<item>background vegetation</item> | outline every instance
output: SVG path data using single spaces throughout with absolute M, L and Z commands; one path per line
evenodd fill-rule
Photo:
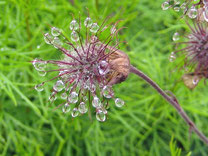
M 120 25 L 129 27 L 121 32 L 120 39 L 128 41 L 128 46 L 121 47 L 130 57 L 131 63 L 146 73 L 160 85 L 163 89 L 172 91 L 175 94 L 182 106 L 195 122 L 198 127 L 208 136 L 208 106 L 207 87 L 201 81 L 194 91 L 191 91 L 184 86 L 180 79 L 184 71 L 174 71 L 176 63 L 170 63 L 168 57 L 173 49 L 171 37 L 176 30 L 186 30 L 187 27 L 180 18 L 180 13 L 177 13 L 172 10 L 164 11 L 161 10 L 161 4 L 164 0 L 124 0 L 120 1 L 104 0 L 73 1 L 61 0 L 1 0 L 0 3 L 0 153 L 3 155 L 16 155 L 20 156 L 29 155 L 58 155 L 130 155 L 153 156 L 182 155 L 207 156 L 208 150 L 207 146 L 193 133 L 189 139 L 189 128 L 179 116 L 173 107 L 165 101 L 149 86 L 144 81 L 131 74 L 128 79 L 121 84 L 114 86 L 116 96 L 120 97 L 126 102 L 126 106 L 120 109 L 116 108 L 112 100 L 107 122 L 102 123 L 97 121 L 94 116 L 92 123 L 87 115 L 76 118 L 73 121 L 69 115 L 64 115 L 60 110 L 52 111 L 57 104 L 50 105 L 47 102 L 53 82 L 46 85 L 44 92 L 38 93 L 33 89 L 34 85 L 48 78 L 39 77 L 29 61 L 37 57 L 43 58 L 45 60 L 59 57 L 59 52 L 51 46 L 45 44 L 42 33 L 48 31 L 48 24 L 61 28 L 67 29 L 72 18 L 70 12 L 77 16 L 80 11 L 82 22 L 86 15 L 86 11 L 85 6 L 89 8 L 91 18 L 101 23 L 106 16 L 113 14 L 112 21 L 123 19 Z

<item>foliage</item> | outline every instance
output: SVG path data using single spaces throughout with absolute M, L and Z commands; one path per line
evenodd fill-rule
M 70 22 L 72 18 L 70 12 L 77 16 L 80 11 L 82 22 L 87 14 L 86 7 L 89 8 L 90 16 L 98 21 L 102 21 L 107 15 L 113 15 L 112 21 L 123 19 L 120 25 L 128 27 L 121 32 L 120 39 L 128 42 L 128 46 L 120 46 L 129 56 L 132 64 L 136 66 L 148 75 L 166 90 L 170 90 L 175 94 L 182 106 L 195 122 L 198 127 L 208 136 L 208 127 L 207 123 L 208 115 L 208 99 L 206 94 L 208 90 L 201 81 L 194 91 L 188 90 L 181 81 L 181 71 L 174 73 L 175 65 L 169 62 L 168 57 L 173 48 L 171 37 L 177 29 L 187 29 L 186 24 L 180 21 L 180 15 L 172 10 L 164 12 L 161 9 L 162 0 L 130 0 L 115 1 L 107 0 L 103 1 L 99 0 L 80 1 L 54 0 L 2 0 L 0 3 L 0 74 L 0 154 L 5 155 L 46 155 L 139 155 L 145 156 L 148 155 L 157 156 L 170 155 L 180 147 L 182 156 L 190 152 L 194 155 L 199 155 L 206 156 L 208 152 L 207 146 L 194 134 L 189 138 L 189 128 L 172 107 L 165 101 L 149 86 L 143 81 L 134 75 L 130 75 L 126 81 L 120 84 L 114 86 L 115 94 L 126 102 L 126 106 L 120 109 L 116 108 L 112 100 L 111 107 L 108 114 L 108 120 L 103 123 L 97 122 L 94 116 L 92 121 L 85 115 L 72 120 L 70 116 L 65 115 L 59 110 L 53 111 L 57 104 L 50 105 L 47 101 L 53 83 L 48 83 L 45 88 L 44 92 L 38 93 L 33 89 L 34 85 L 45 80 L 45 78 L 39 77 L 30 63 L 34 58 L 39 57 L 46 59 L 51 59 L 59 57 L 59 52 L 45 43 L 41 32 L 45 32 L 49 30 L 48 24 L 67 30 Z M 175 143 L 169 144 L 172 135 L 174 135 Z

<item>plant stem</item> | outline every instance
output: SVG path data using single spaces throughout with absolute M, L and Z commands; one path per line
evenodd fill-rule
M 168 102 L 175 108 L 180 115 L 190 127 L 190 130 L 194 131 L 199 137 L 200 139 L 208 145 L 208 138 L 201 132 L 200 132 L 194 123 L 188 116 L 183 109 L 179 104 L 177 101 L 178 100 L 174 97 L 170 97 L 172 96 L 167 95 L 167 93 L 160 88 L 157 84 L 146 75 L 144 73 L 132 66 L 130 68 L 130 72 L 135 74 L 140 77 L 144 80 L 150 85 Z

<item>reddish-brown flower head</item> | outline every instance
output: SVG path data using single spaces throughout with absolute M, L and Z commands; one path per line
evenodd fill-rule
M 61 99 L 67 101 L 61 104 L 64 114 L 70 112 L 73 117 L 86 113 L 91 108 L 91 104 L 95 108 L 97 121 L 105 121 L 106 117 L 109 100 L 113 98 L 117 107 L 121 107 L 125 104 L 123 100 L 114 97 L 114 93 L 112 89 L 113 84 L 121 82 L 128 76 L 130 64 L 127 55 L 118 50 L 119 42 L 116 40 L 115 44 L 110 46 L 121 29 L 116 29 L 118 22 L 112 25 L 105 25 L 106 19 L 100 26 L 96 23 L 93 23 L 92 18 L 87 17 L 83 23 L 74 19 L 70 23 L 69 27 L 71 31 L 70 39 L 59 29 L 55 27 L 51 27 L 51 34 L 49 33 L 44 34 L 45 43 L 52 45 L 64 54 L 61 60 L 52 60 L 44 61 L 40 59 L 34 59 L 33 64 L 36 70 L 39 71 L 40 75 L 45 76 L 49 72 L 57 72 L 57 76 L 48 81 L 56 80 L 52 90 L 52 95 L 48 98 L 51 102 L 55 101 L 59 94 Z M 100 39 L 100 34 L 107 30 L 109 34 L 107 38 L 103 40 Z M 35 89 L 42 92 L 45 82 L 35 86 Z M 46 70 L 49 64 L 56 65 L 57 68 L 52 70 Z M 84 29 L 85 33 L 81 33 Z
M 207 24 L 201 24 L 199 23 L 195 24 L 195 22 L 193 27 L 188 24 L 191 31 L 186 37 L 189 40 L 185 42 L 180 42 L 176 44 L 180 44 L 185 45 L 185 48 L 177 50 L 173 53 L 171 54 L 174 55 L 178 53 L 183 53 L 185 56 L 185 61 L 184 68 L 188 69 L 190 71 L 194 73 L 189 73 L 189 78 L 190 80 L 190 76 L 194 77 L 193 80 L 193 84 L 196 84 L 193 86 L 188 88 L 192 88 L 195 87 L 201 78 L 208 78 L 208 33 Z M 185 79 L 187 79 L 188 75 L 184 75 L 186 76 Z

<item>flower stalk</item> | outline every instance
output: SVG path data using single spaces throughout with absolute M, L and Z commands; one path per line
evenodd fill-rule
M 190 127 L 190 131 L 194 131 L 202 141 L 208 145 L 208 139 L 197 127 L 194 123 L 189 117 L 180 105 L 175 97 L 172 97 L 170 96 L 155 83 L 155 82 L 142 72 L 136 68 L 131 65 L 130 69 L 130 73 L 134 73 L 135 74 L 144 80 L 156 90 L 167 102 L 173 106 L 184 120 L 189 126 Z

